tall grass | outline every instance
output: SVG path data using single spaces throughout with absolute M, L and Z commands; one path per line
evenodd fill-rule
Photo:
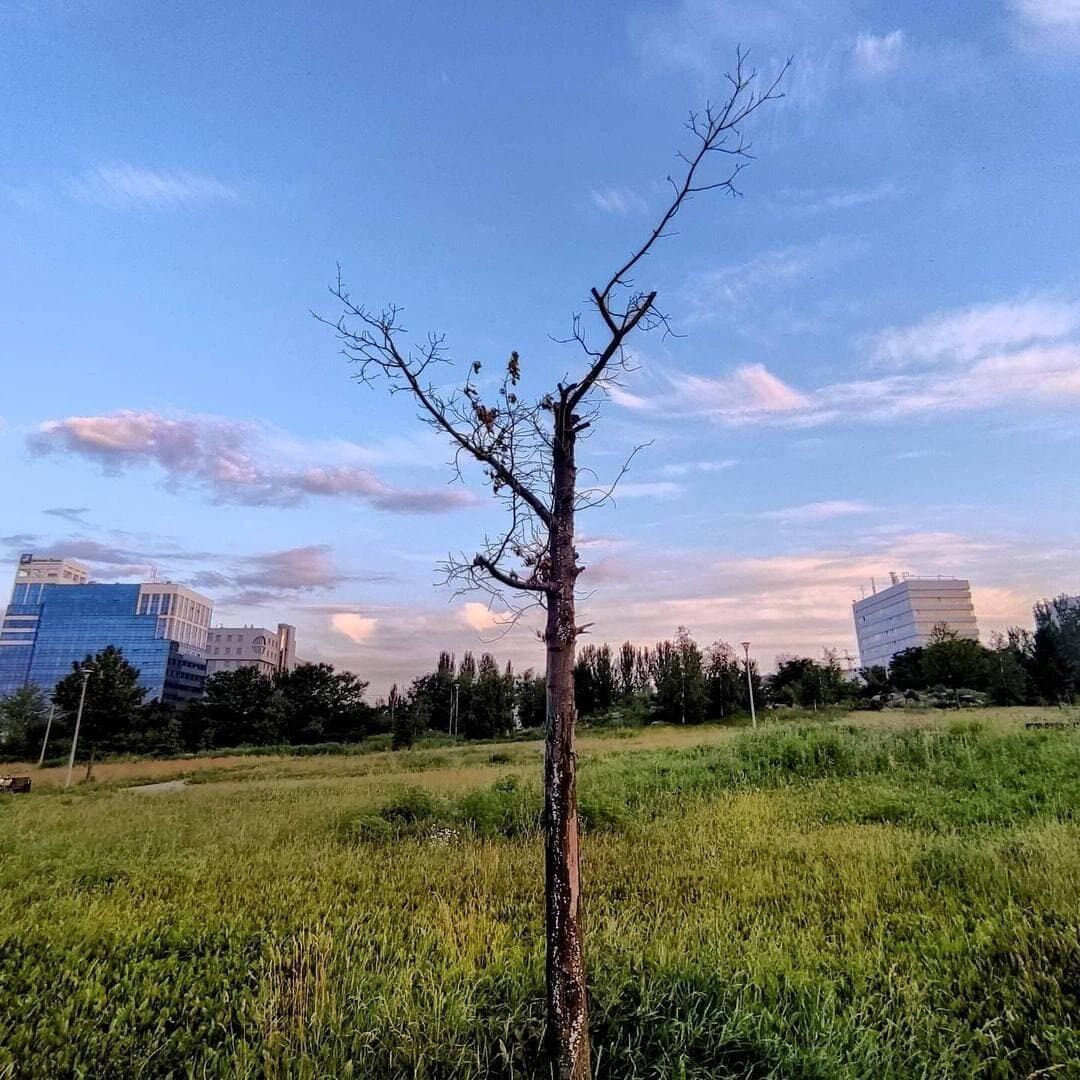
M 966 727 L 939 734 L 868 734 L 834 727 L 775 732 L 699 749 L 625 752 L 631 740 L 588 752 L 581 769 L 590 976 L 597 1075 L 604 1077 L 991 1077 L 1080 1075 L 1080 767 L 1080 737 L 1053 732 L 997 736 Z M 329 775 L 206 784 L 152 800 L 117 792 L 0 801 L 0 1076 L 538 1077 L 542 1024 L 543 945 L 538 792 L 529 770 L 490 784 L 436 763 L 409 782 Z

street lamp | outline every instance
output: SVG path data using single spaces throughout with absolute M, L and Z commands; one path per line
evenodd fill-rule
M 744 650 L 749 700 L 752 724 L 755 731 L 757 727 L 751 668 L 749 655 L 750 641 L 740 642 Z
M 73 767 L 75 759 L 82 715 L 84 707 L 88 681 L 94 671 L 91 667 L 87 666 L 82 669 L 81 675 L 83 679 L 75 725 L 64 787 L 66 789 L 70 787 Z
M 55 711 L 55 701 L 50 701 L 50 707 L 46 729 L 38 763 L 38 768 L 42 768 L 45 758 Z

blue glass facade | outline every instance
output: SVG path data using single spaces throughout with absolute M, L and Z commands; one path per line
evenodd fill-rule
M 140 670 L 140 682 L 147 690 L 147 700 L 160 699 L 173 704 L 202 695 L 206 663 L 195 650 L 184 648 L 177 642 L 160 635 L 159 608 L 139 614 L 141 586 L 118 584 L 67 585 L 31 583 L 17 585 L 0 630 L 0 697 L 30 682 L 50 692 L 57 682 L 72 671 L 72 664 L 110 645 L 120 648 L 126 660 Z

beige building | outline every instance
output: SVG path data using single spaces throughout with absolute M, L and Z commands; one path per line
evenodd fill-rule
M 89 568 L 75 559 L 35 557 L 31 552 L 20 555 L 15 577 L 14 586 L 33 583 L 50 584 L 86 584 L 89 580 Z
M 291 671 L 297 664 L 295 653 L 295 628 L 288 624 L 279 624 L 276 632 L 263 627 L 214 627 L 209 632 L 206 653 L 208 675 L 221 671 L 233 670 L 243 667 L 253 667 L 269 677 L 280 671 Z
M 862 667 L 887 666 L 895 654 L 906 649 L 927 644 L 935 627 L 943 624 L 961 637 L 978 640 L 978 629 L 968 581 L 954 578 L 900 578 L 893 574 L 893 583 L 887 588 L 853 603 L 853 611 Z
M 140 584 L 136 615 L 157 615 L 156 637 L 178 642 L 187 651 L 203 655 L 206 649 L 213 607 L 209 599 L 184 586 L 166 582 L 154 582 Z

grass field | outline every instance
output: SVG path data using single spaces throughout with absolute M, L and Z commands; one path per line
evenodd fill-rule
M 961 714 L 865 714 L 825 723 L 773 722 L 756 735 L 728 728 L 651 728 L 625 737 L 585 734 L 580 778 L 596 1072 L 603 1077 L 1080 1077 L 1080 733 L 1024 729 L 1024 720 L 1065 718 L 1055 710 L 985 710 Z M 0 799 L 0 1077 L 539 1077 L 543 965 L 538 744 L 523 742 L 333 757 L 238 757 L 101 765 L 97 782 L 63 793 L 60 769 L 36 774 L 34 794 Z M 191 778 L 185 790 L 155 797 L 124 790 L 132 782 Z

